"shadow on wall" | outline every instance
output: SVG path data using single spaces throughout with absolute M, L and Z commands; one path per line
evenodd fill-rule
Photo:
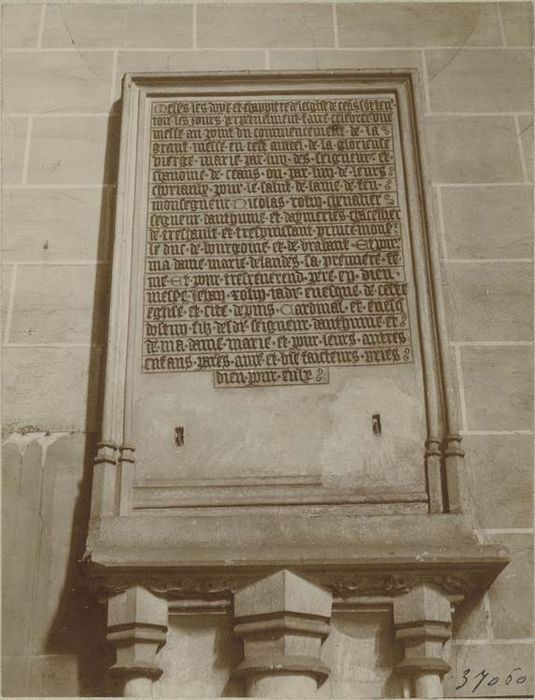
M 120 100 L 113 105 L 108 118 L 98 246 L 97 259 L 111 264 L 100 264 L 97 269 L 91 324 L 91 347 L 87 391 L 87 416 L 94 416 L 97 434 L 88 433 L 85 440 L 83 475 L 79 487 L 79 494 L 73 512 L 72 531 L 67 572 L 59 606 L 53 619 L 47 639 L 45 654 L 76 654 L 78 661 L 78 695 L 83 696 L 98 696 L 109 695 L 106 686 L 106 669 L 114 662 L 114 653 L 106 641 L 106 610 L 88 590 L 81 562 L 84 554 L 90 510 L 93 462 L 99 437 L 103 406 L 106 354 L 109 313 L 109 304 L 116 196 L 117 171 L 120 136 Z
M 203 698 L 244 697 L 242 681 L 232 677 L 232 670 L 238 666 L 243 657 L 241 641 L 233 634 L 233 621 L 231 613 L 208 613 L 198 612 L 194 614 L 171 613 L 166 643 L 158 653 L 158 663 L 163 667 L 163 675 L 154 690 L 154 696 L 166 698 L 180 697 Z

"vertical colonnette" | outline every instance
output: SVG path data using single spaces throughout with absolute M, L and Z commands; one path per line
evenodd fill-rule
M 404 658 L 395 668 L 403 677 L 404 697 L 429 698 L 443 697 L 442 677 L 451 669 L 443 657 L 443 649 L 445 642 L 451 637 L 451 604 L 447 596 L 427 584 L 421 584 L 403 596 L 394 599 L 393 606 L 395 637 L 404 647 Z
M 162 669 L 156 659 L 156 652 L 165 644 L 168 625 L 168 604 L 166 600 L 155 595 L 143 587 L 134 586 L 108 599 L 108 628 L 107 639 L 116 649 L 116 662 L 109 670 L 111 677 L 119 680 L 119 692 L 125 697 L 150 697 L 152 693 L 152 683 L 162 675 Z
M 315 696 L 317 688 L 329 675 L 329 669 L 320 659 L 322 641 L 329 634 L 332 603 L 332 593 L 287 570 L 282 570 L 237 591 L 234 599 L 235 633 L 244 639 L 244 659 L 234 673 L 243 679 L 246 697 L 273 697 L 298 698 Z

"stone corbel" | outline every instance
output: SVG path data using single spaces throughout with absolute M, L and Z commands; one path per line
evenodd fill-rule
M 160 677 L 162 670 L 157 662 L 156 655 L 159 648 L 165 644 L 168 624 L 168 601 L 139 586 L 134 586 L 111 597 L 108 602 L 108 616 L 107 639 L 116 649 L 116 663 L 108 670 L 113 679 L 117 679 L 122 687 L 119 691 L 124 697 L 147 697 L 152 695 L 152 683 Z
M 246 697 L 314 697 L 319 684 L 327 678 L 330 669 L 320 660 L 321 645 L 329 630 L 332 605 L 332 593 L 286 570 L 282 570 L 255 583 L 246 586 L 237 591 L 234 596 L 235 634 L 243 638 L 244 650 L 244 660 L 235 671 L 235 675 L 243 679 Z
M 428 584 L 421 584 L 405 594 L 395 598 L 393 602 L 394 623 L 396 639 L 404 646 L 404 658 L 396 667 L 397 672 L 401 674 L 403 682 L 404 697 L 421 698 L 436 698 L 443 697 L 442 677 L 449 671 L 450 666 L 444 659 L 444 645 L 451 636 L 451 602 L 445 594 Z

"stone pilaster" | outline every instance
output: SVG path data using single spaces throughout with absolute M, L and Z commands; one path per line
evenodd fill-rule
M 329 634 L 332 603 L 332 593 L 286 570 L 281 571 L 237 591 L 234 598 L 235 634 L 243 638 L 244 659 L 234 673 L 243 678 L 247 697 L 315 697 L 318 685 L 329 675 L 329 670 L 320 658 L 322 641 Z
M 442 678 L 451 666 L 443 659 L 444 645 L 451 635 L 451 604 L 447 596 L 428 584 L 421 584 L 406 594 L 394 599 L 394 622 L 396 639 L 403 644 L 405 658 L 397 665 L 396 670 L 403 676 L 404 697 L 431 698 L 443 697 Z
M 461 446 L 462 439 L 460 435 L 452 434 L 447 437 L 445 451 L 445 464 L 448 494 L 448 510 L 455 513 L 461 512 L 463 505 L 463 495 L 461 491 L 461 486 L 463 482 L 464 457 L 465 453 Z
M 126 697 L 150 697 L 152 693 L 152 684 L 163 673 L 156 660 L 156 653 L 165 642 L 168 623 L 168 604 L 166 600 L 157 596 L 140 586 L 134 586 L 110 598 L 108 602 L 108 619 L 107 640 L 116 648 L 116 662 L 109 670 L 112 676 L 118 678 L 122 688 L 122 694 Z

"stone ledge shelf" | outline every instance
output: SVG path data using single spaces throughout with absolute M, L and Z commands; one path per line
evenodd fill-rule
M 285 567 L 299 571 L 338 591 L 342 597 L 352 592 L 381 591 L 386 595 L 414 587 L 417 581 L 432 583 L 451 593 L 486 589 L 509 560 L 507 549 L 500 545 L 480 545 L 462 516 L 453 514 L 401 516 L 355 516 L 334 514 L 328 508 L 315 514 L 261 511 L 228 514 L 212 513 L 180 515 L 102 517 L 92 525 L 85 556 L 85 565 L 97 587 L 99 581 L 105 586 L 151 579 L 178 583 L 180 579 L 216 577 L 235 581 L 236 587 Z
M 159 669 L 153 667 L 155 649 L 164 643 L 167 611 L 228 611 L 234 614 L 234 633 L 244 641 L 244 658 L 233 673 L 243 681 L 247 697 L 313 697 L 329 672 L 321 658 L 321 644 L 329 632 L 331 611 L 349 606 L 387 606 L 391 610 L 394 635 L 404 651 L 404 658 L 394 670 L 401 678 L 405 697 L 441 697 L 443 675 L 450 669 L 442 651 L 451 634 L 452 610 L 468 595 L 484 592 L 509 561 L 507 549 L 499 545 L 479 545 L 460 515 L 394 517 L 310 516 L 286 513 L 278 517 L 258 512 L 251 514 L 139 517 L 102 518 L 93 530 L 84 564 L 90 587 L 115 610 L 121 599 L 139 601 L 135 610 L 155 610 L 154 616 L 142 614 L 109 627 L 109 639 L 118 649 L 117 673 L 123 675 L 125 695 L 148 694 Z M 124 629 L 131 631 L 120 639 L 114 635 Z
M 444 656 L 444 645 L 451 635 L 453 609 L 469 594 L 485 589 L 507 562 L 505 552 L 494 546 L 473 551 L 470 566 L 465 555 L 462 566 L 435 556 L 432 561 L 381 562 L 338 562 L 336 568 L 294 562 L 294 567 L 254 566 L 147 568 L 127 566 L 102 567 L 89 562 L 91 586 L 97 591 L 102 601 L 108 601 L 108 639 L 117 649 L 117 663 L 109 670 L 120 679 L 124 697 L 152 696 L 152 683 L 162 674 L 155 653 L 165 642 L 168 613 L 175 611 L 211 612 L 227 610 L 234 615 L 234 634 L 243 640 L 244 659 L 234 670 L 233 677 L 243 680 L 245 697 L 314 697 L 330 671 L 321 658 L 321 645 L 329 633 L 331 610 L 346 607 L 349 601 L 361 609 L 379 604 L 391 608 L 394 636 L 404 650 L 404 659 L 391 670 L 400 675 L 404 697 L 442 698 L 442 678 L 450 668 Z

